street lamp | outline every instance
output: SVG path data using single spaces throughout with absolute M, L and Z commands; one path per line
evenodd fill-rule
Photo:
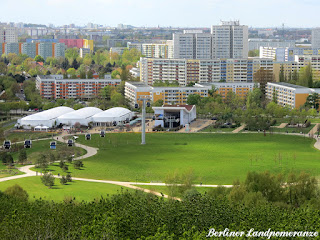
M 143 104 L 142 107 L 142 132 L 141 143 L 142 145 L 146 144 L 145 137 L 145 124 L 146 110 L 146 106 L 149 107 L 150 107 L 150 103 L 149 101 L 151 100 L 150 96 L 146 95 L 141 95 L 138 99 L 140 102 L 141 100 Z M 136 107 L 138 106 L 136 103 Z

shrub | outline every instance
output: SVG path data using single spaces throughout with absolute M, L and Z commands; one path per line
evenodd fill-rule
M 3 192 L 6 194 L 14 197 L 23 201 L 27 201 L 29 196 L 27 192 L 20 186 L 16 184 L 14 185 L 9 187 Z
M 67 174 L 66 177 L 67 182 L 71 182 L 72 180 L 71 174 Z
M 45 173 L 41 178 L 42 183 L 50 189 L 54 184 L 55 179 L 53 175 L 50 173 Z
M 83 165 L 82 161 L 78 160 L 75 160 L 74 163 L 74 168 L 77 169 L 81 169 L 79 168 L 83 167 Z
M 64 185 L 68 182 L 65 176 L 63 176 L 60 178 L 60 182 L 63 186 Z

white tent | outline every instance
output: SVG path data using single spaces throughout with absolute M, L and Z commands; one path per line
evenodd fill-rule
M 125 121 L 128 119 L 130 120 L 134 115 L 134 113 L 129 110 L 125 108 L 119 107 L 114 107 L 116 108 L 112 108 L 92 116 L 92 119 L 94 123 L 110 123 L 116 121 L 116 122 Z
M 59 116 L 57 122 L 59 123 L 57 124 L 62 124 L 70 126 L 74 126 L 77 122 L 84 126 L 88 126 L 88 123 L 92 121 L 92 116 L 99 113 L 104 112 L 100 109 L 95 107 L 86 107 L 75 111 Z
M 58 117 L 64 114 L 75 111 L 73 109 L 68 107 L 61 106 L 59 107 L 53 108 L 48 110 L 33 114 L 25 117 L 21 119 L 20 120 L 19 122 L 21 126 L 29 126 L 33 127 L 40 126 L 47 126 L 50 128 L 54 126 Z
M 37 126 L 33 128 L 35 129 L 33 130 L 38 131 L 48 131 L 49 127 L 45 126 Z

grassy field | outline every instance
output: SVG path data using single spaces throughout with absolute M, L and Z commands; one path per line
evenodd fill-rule
M 61 185 L 58 178 L 55 180 L 55 184 L 52 189 L 50 189 L 42 184 L 40 177 L 28 177 L 20 179 L 12 180 L 0 183 L 0 190 L 3 191 L 7 188 L 15 184 L 20 185 L 23 189 L 27 191 L 29 195 L 29 200 L 35 200 L 41 198 L 46 200 L 61 201 L 67 198 L 75 198 L 76 201 L 91 201 L 95 199 L 99 199 L 101 196 L 105 198 L 113 194 L 119 193 L 122 191 L 135 191 L 130 189 L 115 185 L 103 183 L 96 183 L 80 181 L 73 181 L 67 185 Z
M 293 127 L 277 128 L 273 127 L 269 128 L 274 132 L 280 132 L 284 133 L 282 132 L 295 133 L 301 133 L 301 132 L 305 134 L 308 134 L 311 129 L 315 126 L 315 124 L 311 124 L 310 126 L 306 128 L 302 127 L 296 127 L 298 128 Z
M 212 126 L 210 126 L 205 129 L 201 130 L 201 132 L 231 132 L 235 130 L 237 128 L 215 128 Z
M 50 149 L 50 142 L 53 140 L 41 140 L 39 141 L 33 141 L 32 144 L 32 148 L 26 150 L 28 158 L 28 162 L 30 162 L 34 163 L 40 152 L 41 153 L 45 153 L 49 152 L 56 153 L 60 151 L 65 148 L 68 148 L 65 143 L 57 142 L 57 149 L 54 150 Z M 78 155 L 84 155 L 86 152 L 86 150 L 79 148 L 74 147 L 72 148 L 78 151 Z M 17 161 L 18 159 L 18 152 L 14 152 L 16 153 L 12 153 L 12 154 L 14 161 Z M 22 144 L 23 143 L 19 144 L 22 145 Z
M 244 180 L 248 171 L 264 171 L 268 170 L 273 173 L 281 173 L 286 174 L 292 171 L 296 172 L 305 171 L 315 176 L 320 176 L 320 153 L 313 146 L 315 140 L 296 136 L 261 134 L 188 134 L 166 133 L 151 133 L 146 135 L 147 145 L 141 145 L 140 134 L 130 133 L 121 133 L 117 134 L 107 134 L 105 138 L 101 138 L 97 135 L 92 135 L 92 140 L 88 141 L 81 135 L 77 142 L 100 148 L 97 155 L 84 160 L 84 169 L 76 170 L 71 167 L 69 169 L 73 176 L 100 179 L 140 182 L 164 182 L 167 175 L 174 172 L 181 174 L 193 168 L 196 178 L 195 183 L 212 184 L 232 184 L 235 179 Z M 57 172 L 62 171 L 57 165 L 49 168 Z
M 27 132 L 23 131 L 21 132 L 14 132 L 10 133 L 5 137 L 8 139 L 12 141 L 12 142 L 16 142 L 23 141 L 26 139 L 31 139 L 31 140 L 43 138 L 49 138 L 55 135 L 52 134 L 47 132 Z

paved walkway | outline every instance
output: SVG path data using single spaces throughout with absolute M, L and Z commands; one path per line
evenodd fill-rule
M 310 136 L 314 136 L 318 130 L 318 128 L 320 125 L 319 123 L 316 123 L 314 127 L 309 131 L 308 135 Z
M 275 128 L 284 128 L 289 124 L 287 123 L 282 123 L 278 126 L 275 126 Z
M 242 125 L 231 132 L 234 133 L 238 133 L 243 130 L 246 126 L 244 123 L 243 125 Z
M 189 127 L 190 131 L 188 132 L 198 132 L 207 127 L 215 123 L 215 120 L 207 120 L 203 119 L 199 119 L 195 121 L 190 124 Z M 185 126 L 184 128 L 181 129 L 177 132 L 186 132 Z

